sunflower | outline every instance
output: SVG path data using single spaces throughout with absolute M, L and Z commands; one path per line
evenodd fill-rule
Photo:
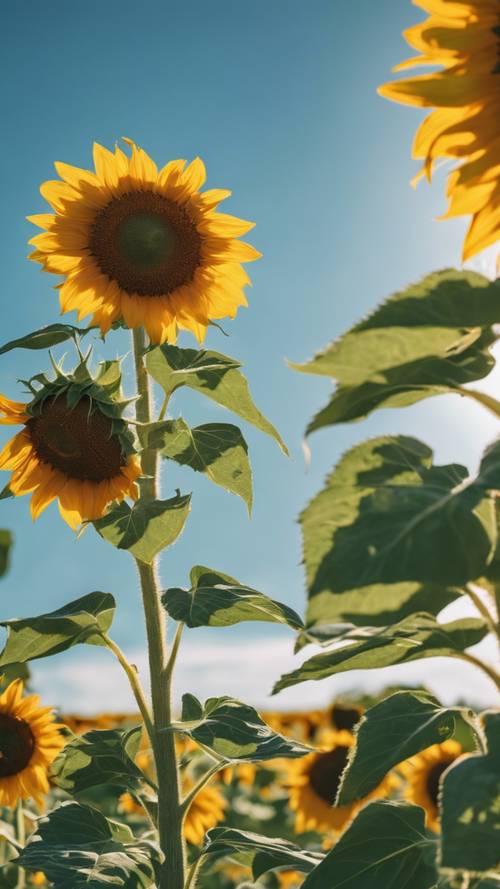
M 224 820 L 227 802 L 218 789 L 212 785 L 204 788 L 198 793 L 189 807 L 184 823 L 184 835 L 186 840 L 193 845 L 200 845 L 203 841 L 206 832 Z M 190 791 L 189 783 L 184 782 L 184 791 Z
M 0 697 L 0 807 L 14 807 L 18 800 L 32 798 L 42 809 L 44 797 L 49 792 L 48 773 L 50 766 L 64 746 L 65 741 L 60 731 L 61 726 L 55 723 L 51 708 L 40 707 L 38 695 L 23 696 L 23 683 L 19 680 L 15 680 Z
M 298 889 L 302 884 L 305 878 L 305 875 L 296 871 L 287 870 L 285 871 L 280 871 L 276 872 L 276 875 L 280 889 Z
M 123 320 L 129 328 L 144 327 L 153 343 L 175 342 L 178 329 L 189 330 L 202 342 L 211 319 L 234 318 L 239 306 L 248 305 L 242 288 L 251 282 L 240 264 L 259 258 L 261 254 L 251 246 L 236 239 L 253 228 L 254 224 L 217 211 L 218 205 L 231 194 L 228 190 L 215 189 L 199 192 L 206 179 L 204 164 L 198 157 L 186 167 L 184 160 L 172 160 L 160 170 L 146 152 L 127 139 L 131 149 L 130 157 L 116 145 L 114 153 L 94 143 L 95 173 L 61 163 L 54 164 L 61 180 L 44 182 L 40 192 L 56 212 L 27 217 L 45 231 L 29 241 L 36 247 L 30 258 L 40 262 L 45 270 L 66 277 L 59 290 L 62 313 L 77 310 L 79 319 L 92 314 L 92 323 L 106 333 L 114 322 Z
M 399 780 L 391 773 L 369 794 L 354 803 L 341 806 L 334 806 L 342 773 L 347 764 L 350 751 L 355 742 L 354 736 L 346 730 L 341 731 L 325 733 L 321 739 L 321 751 L 312 753 L 298 760 L 287 761 L 286 785 L 289 789 L 289 806 L 295 813 L 295 832 L 300 833 L 310 830 L 339 833 L 361 807 L 370 799 L 388 796 L 391 790 L 399 785 Z
M 461 160 L 460 165 L 451 172 L 448 181 L 449 208 L 446 217 L 472 215 L 463 250 L 463 259 L 467 260 L 500 238 L 500 5 L 498 0 L 413 0 L 430 15 L 426 20 L 404 32 L 407 42 L 421 53 L 393 70 L 399 70 L 416 65 L 442 65 L 442 70 L 388 83 L 379 88 L 380 94 L 390 99 L 410 105 L 435 108 L 418 129 L 413 148 L 413 157 L 424 159 L 423 171 L 430 180 L 436 160 L 444 158 Z
M 13 471 L 8 488 L 16 496 L 32 492 L 31 513 L 34 521 L 53 500 L 58 499 L 61 515 L 74 530 L 83 520 L 93 520 L 102 516 L 111 502 L 138 496 L 136 480 L 140 474 L 140 465 L 133 453 L 132 439 L 121 416 L 120 402 L 99 385 L 99 376 L 94 380 L 81 364 L 73 376 L 67 377 L 59 371 L 56 380 L 50 381 L 44 376 L 39 377 L 40 389 L 32 388 L 33 400 L 27 404 L 12 401 L 0 395 L 0 424 L 22 424 L 24 428 L 9 441 L 0 453 L 0 469 Z
M 442 743 L 434 745 L 399 766 L 399 769 L 406 778 L 408 783 L 405 789 L 405 798 L 423 808 L 426 813 L 426 826 L 435 832 L 439 832 L 439 801 L 440 781 L 443 774 L 454 761 L 463 754 L 462 746 L 454 740 L 448 740 Z

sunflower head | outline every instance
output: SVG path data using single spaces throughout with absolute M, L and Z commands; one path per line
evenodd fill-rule
M 122 320 L 131 328 L 143 326 L 154 343 L 175 342 L 177 329 L 191 330 L 201 343 L 212 319 L 235 316 L 239 306 L 247 304 L 242 288 L 251 282 L 240 264 L 261 256 L 254 248 L 236 239 L 252 228 L 254 224 L 217 211 L 218 206 L 231 192 L 217 189 L 200 192 L 205 180 L 205 168 L 199 157 L 187 166 L 184 160 L 169 161 L 160 171 L 148 155 L 129 140 L 124 140 L 132 147 L 130 156 L 117 146 L 113 152 L 94 144 L 95 173 L 60 163 L 55 165 L 61 180 L 43 183 L 41 192 L 55 212 L 28 217 L 45 231 L 32 239 L 35 250 L 30 256 L 47 270 L 66 277 L 60 288 L 61 311 L 77 310 L 79 319 L 89 315 L 105 334 L 116 321 Z
M 354 736 L 347 730 L 322 732 L 319 742 L 322 749 L 300 759 L 287 762 L 286 784 L 289 788 L 289 806 L 295 813 L 295 827 L 297 834 L 310 830 L 338 834 L 352 818 L 357 811 L 370 799 L 388 796 L 400 782 L 391 773 L 369 794 L 355 803 L 339 806 L 334 805 L 340 784 L 342 774 L 348 763 L 350 754 L 355 742 Z
M 110 502 L 137 496 L 136 480 L 140 473 L 140 466 L 135 455 L 133 436 L 121 415 L 126 402 L 121 396 L 119 363 L 104 362 L 97 377 L 93 378 L 87 369 L 86 360 L 82 362 L 71 375 L 65 375 L 57 365 L 55 380 L 42 375 L 26 383 L 31 395 L 31 402 L 23 404 L 0 397 L 0 424 L 23 424 L 23 429 L 6 445 L 0 455 L 0 469 L 13 470 L 9 486 L 14 496 L 32 492 L 31 510 L 34 520 L 50 502 L 57 498 L 62 516 L 74 529 L 83 521 L 102 517 Z
M 435 832 L 439 832 L 440 828 L 439 819 L 439 800 L 442 777 L 446 771 L 463 753 L 461 745 L 453 740 L 447 740 L 441 744 L 433 745 L 398 767 L 407 780 L 405 791 L 405 797 L 410 801 L 424 808 L 426 815 L 426 826 Z
M 405 39 L 420 54 L 393 69 L 398 71 L 415 66 L 440 66 L 440 70 L 390 82 L 380 87 L 379 92 L 385 97 L 401 103 L 433 109 L 418 129 L 413 146 L 413 156 L 424 160 L 423 168 L 417 179 L 424 173 L 430 180 L 435 164 L 440 160 L 456 159 L 461 163 L 449 174 L 448 185 L 449 208 L 446 217 L 469 215 L 473 216 L 463 246 L 463 260 L 468 259 L 499 240 L 500 232 L 500 167 L 499 158 L 500 120 L 500 7 L 497 0 L 414 0 L 430 15 L 425 20 L 404 32 Z
M 44 797 L 49 791 L 48 776 L 50 766 L 64 746 L 64 740 L 60 730 L 62 726 L 55 724 L 51 708 L 40 708 L 38 695 L 23 696 L 23 688 L 21 680 L 15 680 L 0 697 L 0 806 L 14 807 L 19 799 L 33 798 L 39 807 L 43 807 Z

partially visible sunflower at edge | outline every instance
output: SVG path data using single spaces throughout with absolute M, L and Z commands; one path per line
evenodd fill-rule
M 55 723 L 51 707 L 40 707 L 39 697 L 35 695 L 23 696 L 23 686 L 21 680 L 15 680 L 0 696 L 0 807 L 14 807 L 19 800 L 33 799 L 41 809 L 44 805 L 44 798 L 49 790 L 48 774 L 50 766 L 64 746 L 65 742 L 60 730 L 63 726 Z
M 345 730 L 335 732 L 325 732 L 319 740 L 320 751 L 312 753 L 298 760 L 291 760 L 286 762 L 286 775 L 284 783 L 289 788 L 289 806 L 295 813 L 295 832 L 301 833 L 312 830 L 337 836 L 359 810 L 371 799 L 388 797 L 392 790 L 399 786 L 399 779 L 390 772 L 372 792 L 356 802 L 340 806 L 334 806 L 342 773 L 346 767 L 351 749 L 355 742 L 354 736 Z M 327 836 L 325 846 L 330 842 Z
M 201 343 L 212 319 L 234 318 L 239 306 L 247 305 L 243 289 L 250 281 L 241 264 L 259 258 L 261 254 L 251 246 L 237 239 L 255 225 L 217 210 L 218 206 L 232 192 L 214 188 L 201 193 L 206 176 L 204 164 L 198 157 L 187 166 L 185 160 L 172 160 L 159 170 L 153 160 L 130 140 L 124 140 L 131 146 L 131 157 L 117 146 L 114 153 L 94 143 L 95 173 L 57 162 L 55 166 L 61 180 L 47 181 L 41 187 L 41 194 L 56 212 L 31 216 L 30 220 L 45 231 L 29 241 L 36 248 L 31 258 L 41 263 L 45 270 L 66 277 L 59 290 L 62 313 L 77 310 L 79 319 L 91 314 L 93 323 L 105 334 L 116 321 L 123 320 L 129 328 L 144 327 L 153 343 L 175 342 L 178 329 L 190 330 Z
M 13 471 L 8 487 L 14 496 L 32 493 L 30 508 L 34 521 L 52 501 L 58 499 L 61 516 L 74 530 L 84 520 L 94 520 L 102 516 L 111 502 L 123 500 L 126 496 L 136 499 L 138 495 L 136 481 L 141 471 L 125 421 L 121 419 L 122 406 L 119 399 L 114 398 L 89 375 L 82 364 L 71 378 L 58 371 L 57 379 L 50 381 L 44 377 L 40 389 L 32 390 L 33 398 L 29 403 L 14 402 L 0 395 L 0 424 L 7 425 L 23 424 L 23 428 L 5 446 L 0 454 L 0 469 Z
M 462 161 L 448 177 L 449 208 L 446 217 L 473 215 L 463 246 L 463 261 L 467 260 L 487 247 L 497 242 L 500 235 L 500 0 L 413 0 L 430 15 L 427 19 L 404 32 L 407 42 L 421 54 L 397 66 L 395 71 L 418 65 L 443 65 L 443 70 L 390 82 L 379 88 L 381 96 L 409 105 L 434 108 L 418 129 L 413 146 L 413 157 L 425 159 L 423 171 L 430 180 L 436 161 L 444 158 Z
M 461 745 L 453 740 L 447 740 L 440 744 L 433 745 L 407 761 L 398 767 L 407 780 L 405 791 L 405 798 L 411 802 L 424 808 L 426 815 L 426 827 L 435 832 L 439 832 L 440 828 L 439 817 L 439 796 L 441 779 L 444 773 L 463 753 Z

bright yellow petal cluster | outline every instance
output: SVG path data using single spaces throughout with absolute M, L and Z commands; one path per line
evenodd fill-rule
M 439 795 L 440 779 L 449 766 L 453 764 L 463 753 L 461 745 L 453 740 L 448 740 L 440 744 L 433 745 L 399 766 L 399 770 L 406 777 L 405 798 L 411 802 L 424 808 L 426 815 L 426 826 L 435 832 L 439 832 L 440 828 L 439 817 Z
M 243 289 L 250 281 L 241 264 L 257 259 L 261 254 L 251 246 L 236 239 L 251 229 L 254 224 L 217 211 L 218 204 L 230 195 L 228 190 L 214 189 L 201 192 L 206 176 L 204 164 L 198 157 L 187 166 L 184 160 L 172 160 L 159 170 L 151 158 L 131 141 L 126 140 L 132 149 L 129 157 L 118 145 L 113 153 L 100 145 L 94 144 L 95 173 L 61 163 L 54 164 L 61 180 L 44 182 L 40 191 L 55 212 L 28 217 L 45 232 L 31 239 L 36 251 L 30 257 L 41 263 L 45 270 L 66 277 L 59 290 L 62 313 L 77 310 L 79 320 L 91 314 L 93 323 L 106 333 L 115 321 L 123 320 L 129 328 L 143 326 L 154 343 L 175 342 L 178 329 L 191 331 L 201 343 L 211 319 L 235 318 L 238 307 L 247 304 Z M 138 238 L 146 252 L 136 256 Z
M 220 792 L 216 787 L 210 786 L 204 788 L 198 793 L 189 807 L 184 823 L 184 834 L 186 841 L 194 845 L 201 845 L 206 832 L 224 820 L 225 814 L 226 801 Z M 184 790 L 189 791 L 189 784 L 185 784 Z
M 99 482 L 72 477 L 41 459 L 33 442 L 28 424 L 32 418 L 27 412 L 28 405 L 12 401 L 0 395 L 0 424 L 24 424 L 24 428 L 9 441 L 0 452 L 0 470 L 10 470 L 12 474 L 9 484 L 10 491 L 16 496 L 32 493 L 30 511 L 34 521 L 50 503 L 57 499 L 61 516 L 74 530 L 84 521 L 102 517 L 111 501 L 120 501 L 128 496 L 135 499 L 139 496 L 136 481 L 142 471 L 136 456 L 130 456 L 115 477 Z
M 424 159 L 424 172 L 430 180 L 436 161 L 444 158 L 461 160 L 460 165 L 451 172 L 448 179 L 449 208 L 445 218 L 467 215 L 472 217 L 463 248 L 463 259 L 467 260 L 482 250 L 498 241 L 500 234 L 500 8 L 498 0 L 413 0 L 429 14 L 429 18 L 404 32 L 405 40 L 421 54 L 396 67 L 396 71 L 417 65 L 442 65 L 442 70 L 388 83 L 379 88 L 379 93 L 387 98 L 406 104 L 434 109 L 418 129 L 413 148 L 413 157 Z
M 55 724 L 52 709 L 48 707 L 41 707 L 38 695 L 23 696 L 23 686 L 21 680 L 15 680 L 0 697 L 0 725 L 2 729 L 0 736 L 0 807 L 14 807 L 19 800 L 33 798 L 40 808 L 43 808 L 45 795 L 49 792 L 48 774 L 50 766 L 64 746 L 65 742 L 60 730 L 62 725 Z M 10 771 L 8 758 L 9 754 L 7 744 L 12 742 L 9 735 L 18 731 L 22 733 L 21 737 L 28 737 L 32 748 L 31 752 L 22 768 L 12 774 L 1 774 Z

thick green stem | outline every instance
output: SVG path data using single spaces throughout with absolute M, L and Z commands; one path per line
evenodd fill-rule
M 158 781 L 158 826 L 160 846 L 165 858 L 159 878 L 159 889 L 184 889 L 186 865 L 185 846 L 182 833 L 182 811 L 180 803 L 180 784 L 174 734 L 165 730 L 172 722 L 170 681 L 167 672 L 166 617 L 161 605 L 156 563 L 151 566 L 136 560 L 140 581 L 146 624 L 154 726 L 152 743 Z M 143 329 L 133 331 L 137 385 L 139 397 L 136 406 L 136 419 L 143 423 L 151 423 L 151 398 L 149 380 L 144 364 L 145 341 Z M 145 477 L 141 483 L 142 502 L 155 499 L 157 490 L 157 461 L 155 452 L 146 450 L 143 454 L 142 466 Z

